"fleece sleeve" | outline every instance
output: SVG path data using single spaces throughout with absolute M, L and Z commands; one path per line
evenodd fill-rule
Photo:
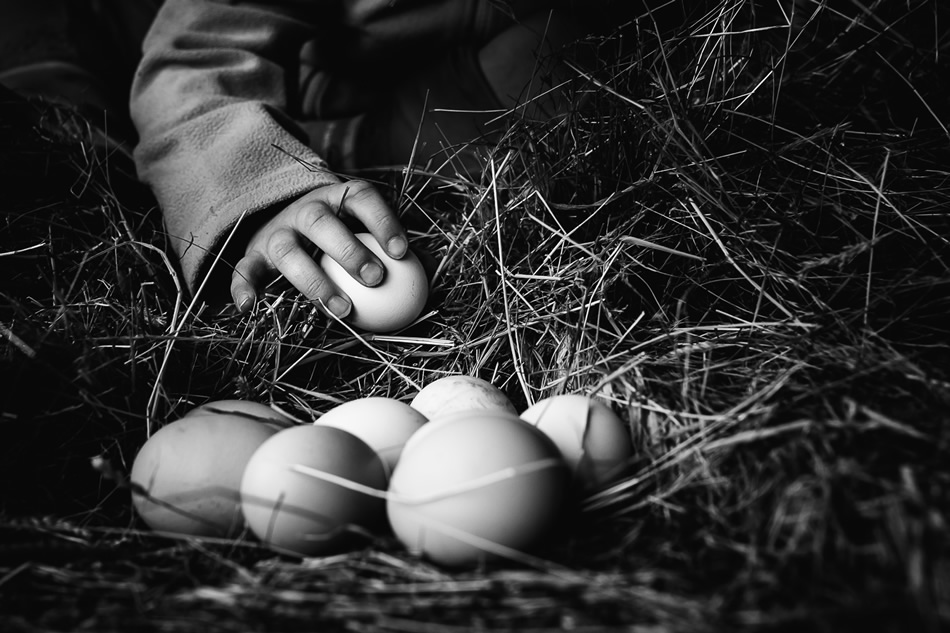
M 270 2 L 266 9 L 247 4 L 206 0 L 166 0 L 143 44 L 143 58 L 135 77 L 130 100 L 131 113 L 140 139 L 134 152 L 139 178 L 151 187 L 162 210 L 166 231 L 179 257 L 185 281 L 195 291 L 223 243 L 241 219 L 241 228 L 261 223 L 259 215 L 315 188 L 337 182 L 291 118 L 301 46 L 314 35 L 314 11 L 321 2 Z M 235 237 L 246 241 L 248 235 L 237 229 Z M 226 269 L 234 261 L 219 264 Z

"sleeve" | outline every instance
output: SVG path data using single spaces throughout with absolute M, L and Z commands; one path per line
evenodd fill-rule
M 272 2 L 266 7 L 208 0 L 166 0 L 143 43 L 143 57 L 132 86 L 130 109 L 139 138 L 134 154 L 139 178 L 152 189 L 162 210 L 166 230 L 180 261 L 186 284 L 194 291 L 207 273 L 213 258 L 232 231 L 246 242 L 249 232 L 240 230 L 262 223 L 262 213 L 320 186 L 337 182 L 291 117 L 301 46 L 314 35 L 314 7 L 320 0 Z

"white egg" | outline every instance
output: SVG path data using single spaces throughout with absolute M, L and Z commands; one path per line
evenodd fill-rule
M 411 552 L 447 566 L 470 566 L 487 559 L 514 557 L 531 548 L 548 532 L 560 513 L 569 482 L 570 474 L 556 447 L 549 438 L 516 416 L 502 411 L 481 409 L 454 413 L 430 421 L 408 441 L 390 482 L 387 511 L 394 533 Z
M 367 397 L 346 402 L 331 409 L 316 420 L 315 424 L 330 426 L 347 431 L 360 438 L 376 451 L 387 467 L 387 472 L 391 473 L 397 462 L 406 442 L 427 420 L 424 415 L 404 402 L 384 397 Z
M 522 413 L 521 418 L 534 425 L 552 439 L 575 474 L 575 482 L 581 490 L 590 491 L 608 484 L 620 474 L 633 456 L 633 448 L 629 432 L 617 415 L 604 403 L 583 395 L 565 394 L 547 398 L 537 402 Z
M 438 379 L 425 385 L 410 402 L 410 406 L 419 411 L 430 420 L 453 412 L 474 409 L 486 409 L 507 412 L 517 415 L 517 410 L 506 395 L 490 382 L 473 376 L 463 375 L 450 375 Z
M 366 443 L 346 431 L 328 426 L 308 425 L 281 430 L 263 443 L 248 461 L 240 486 L 241 503 L 248 526 L 261 541 L 276 551 L 307 556 L 336 552 L 351 546 L 356 535 L 381 529 L 385 524 L 385 493 L 388 479 L 382 461 Z
M 352 302 L 352 308 L 345 320 L 356 327 L 375 332 L 390 332 L 408 326 L 421 314 L 428 297 L 428 281 L 424 268 L 416 255 L 410 250 L 399 260 L 389 257 L 375 239 L 369 233 L 357 233 L 356 237 L 380 259 L 385 269 L 384 279 L 378 286 L 366 287 L 352 277 L 340 264 L 325 254 L 320 257 L 320 265 L 335 286 L 346 294 Z

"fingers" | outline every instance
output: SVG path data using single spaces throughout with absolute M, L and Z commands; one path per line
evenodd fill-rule
M 264 250 L 250 250 L 237 264 L 232 275 L 231 294 L 237 308 L 242 313 L 249 311 L 253 305 L 257 288 L 261 287 L 266 279 L 273 276 L 275 271 L 282 273 L 287 280 L 305 296 L 338 317 L 344 317 L 351 311 L 351 300 L 336 288 L 302 245 L 295 231 L 285 227 L 278 227 L 267 233 Z M 270 228 L 266 224 L 263 230 Z
M 360 221 L 381 246 L 388 255 L 396 259 L 403 257 L 408 249 L 408 243 L 402 226 L 395 214 L 379 192 L 369 183 L 362 181 L 354 181 L 320 189 L 327 196 L 326 202 L 331 208 L 340 209 Z
M 378 257 L 363 245 L 339 218 L 333 208 L 321 197 L 314 197 L 299 200 L 293 207 L 292 223 L 295 230 L 337 262 L 353 277 L 367 286 L 374 286 L 383 280 L 384 268 Z
M 261 253 L 253 251 L 240 260 L 237 264 L 232 274 L 230 292 L 235 305 L 240 313 L 246 313 L 252 308 L 256 299 L 256 289 L 263 285 L 265 277 L 268 271 L 267 263 Z
M 352 276 L 366 286 L 375 286 L 383 280 L 385 270 L 380 259 L 357 238 L 340 218 L 338 214 L 345 213 L 359 220 L 392 258 L 401 258 L 407 252 L 408 244 L 404 230 L 395 214 L 379 193 L 368 183 L 355 181 L 321 187 L 290 203 L 256 231 L 249 242 L 243 258 L 238 262 L 232 275 L 231 294 L 239 310 L 244 313 L 252 307 L 258 289 L 277 273 L 283 274 L 286 279 L 309 299 L 321 304 L 332 313 L 341 317 L 349 313 L 351 306 L 349 298 L 336 288 L 313 258 L 311 244 L 337 262 Z
M 297 232 L 287 227 L 280 227 L 270 235 L 267 244 L 267 252 L 275 268 L 296 288 L 309 299 L 322 305 L 338 317 L 346 316 L 352 307 L 348 297 L 337 289 L 301 243 Z

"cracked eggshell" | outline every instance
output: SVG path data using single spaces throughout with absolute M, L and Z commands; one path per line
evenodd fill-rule
M 517 410 L 506 395 L 490 382 L 476 377 L 461 374 L 442 377 L 425 385 L 409 404 L 431 420 L 455 412 L 476 409 L 485 409 L 505 412 L 517 415 Z
M 210 401 L 195 408 L 186 413 L 185 417 L 201 415 L 231 414 L 250 419 L 273 426 L 277 430 L 295 425 L 293 420 L 265 404 L 260 402 L 240 399 L 224 399 L 222 400 Z
M 520 417 L 535 426 L 553 440 L 574 472 L 575 484 L 583 491 L 587 492 L 603 487 L 618 477 L 633 456 L 633 447 L 628 429 L 610 407 L 602 402 L 583 395 L 563 394 L 540 400 L 523 412 Z
M 357 233 L 356 237 L 379 258 L 385 269 L 384 279 L 378 286 L 366 287 L 356 280 L 338 263 L 326 254 L 321 255 L 320 265 L 335 286 L 347 295 L 352 303 L 352 310 L 344 319 L 355 327 L 374 332 L 390 332 L 410 325 L 422 312 L 428 297 L 428 279 L 422 264 L 416 255 L 410 250 L 399 260 L 390 257 L 369 233 Z
M 244 526 L 240 500 L 240 484 L 246 464 L 258 447 L 277 431 L 269 425 L 242 416 L 227 414 L 203 414 L 184 417 L 161 428 L 148 439 L 135 457 L 130 475 L 133 486 L 133 504 L 140 517 L 154 530 L 197 536 L 233 537 L 240 533 Z
M 376 451 L 387 467 L 387 473 L 391 473 L 399 459 L 404 446 L 408 439 L 426 423 L 427 417 L 404 402 L 386 397 L 367 397 L 346 402 L 331 409 L 316 420 L 315 424 L 335 427 L 351 433 L 365 442 Z

